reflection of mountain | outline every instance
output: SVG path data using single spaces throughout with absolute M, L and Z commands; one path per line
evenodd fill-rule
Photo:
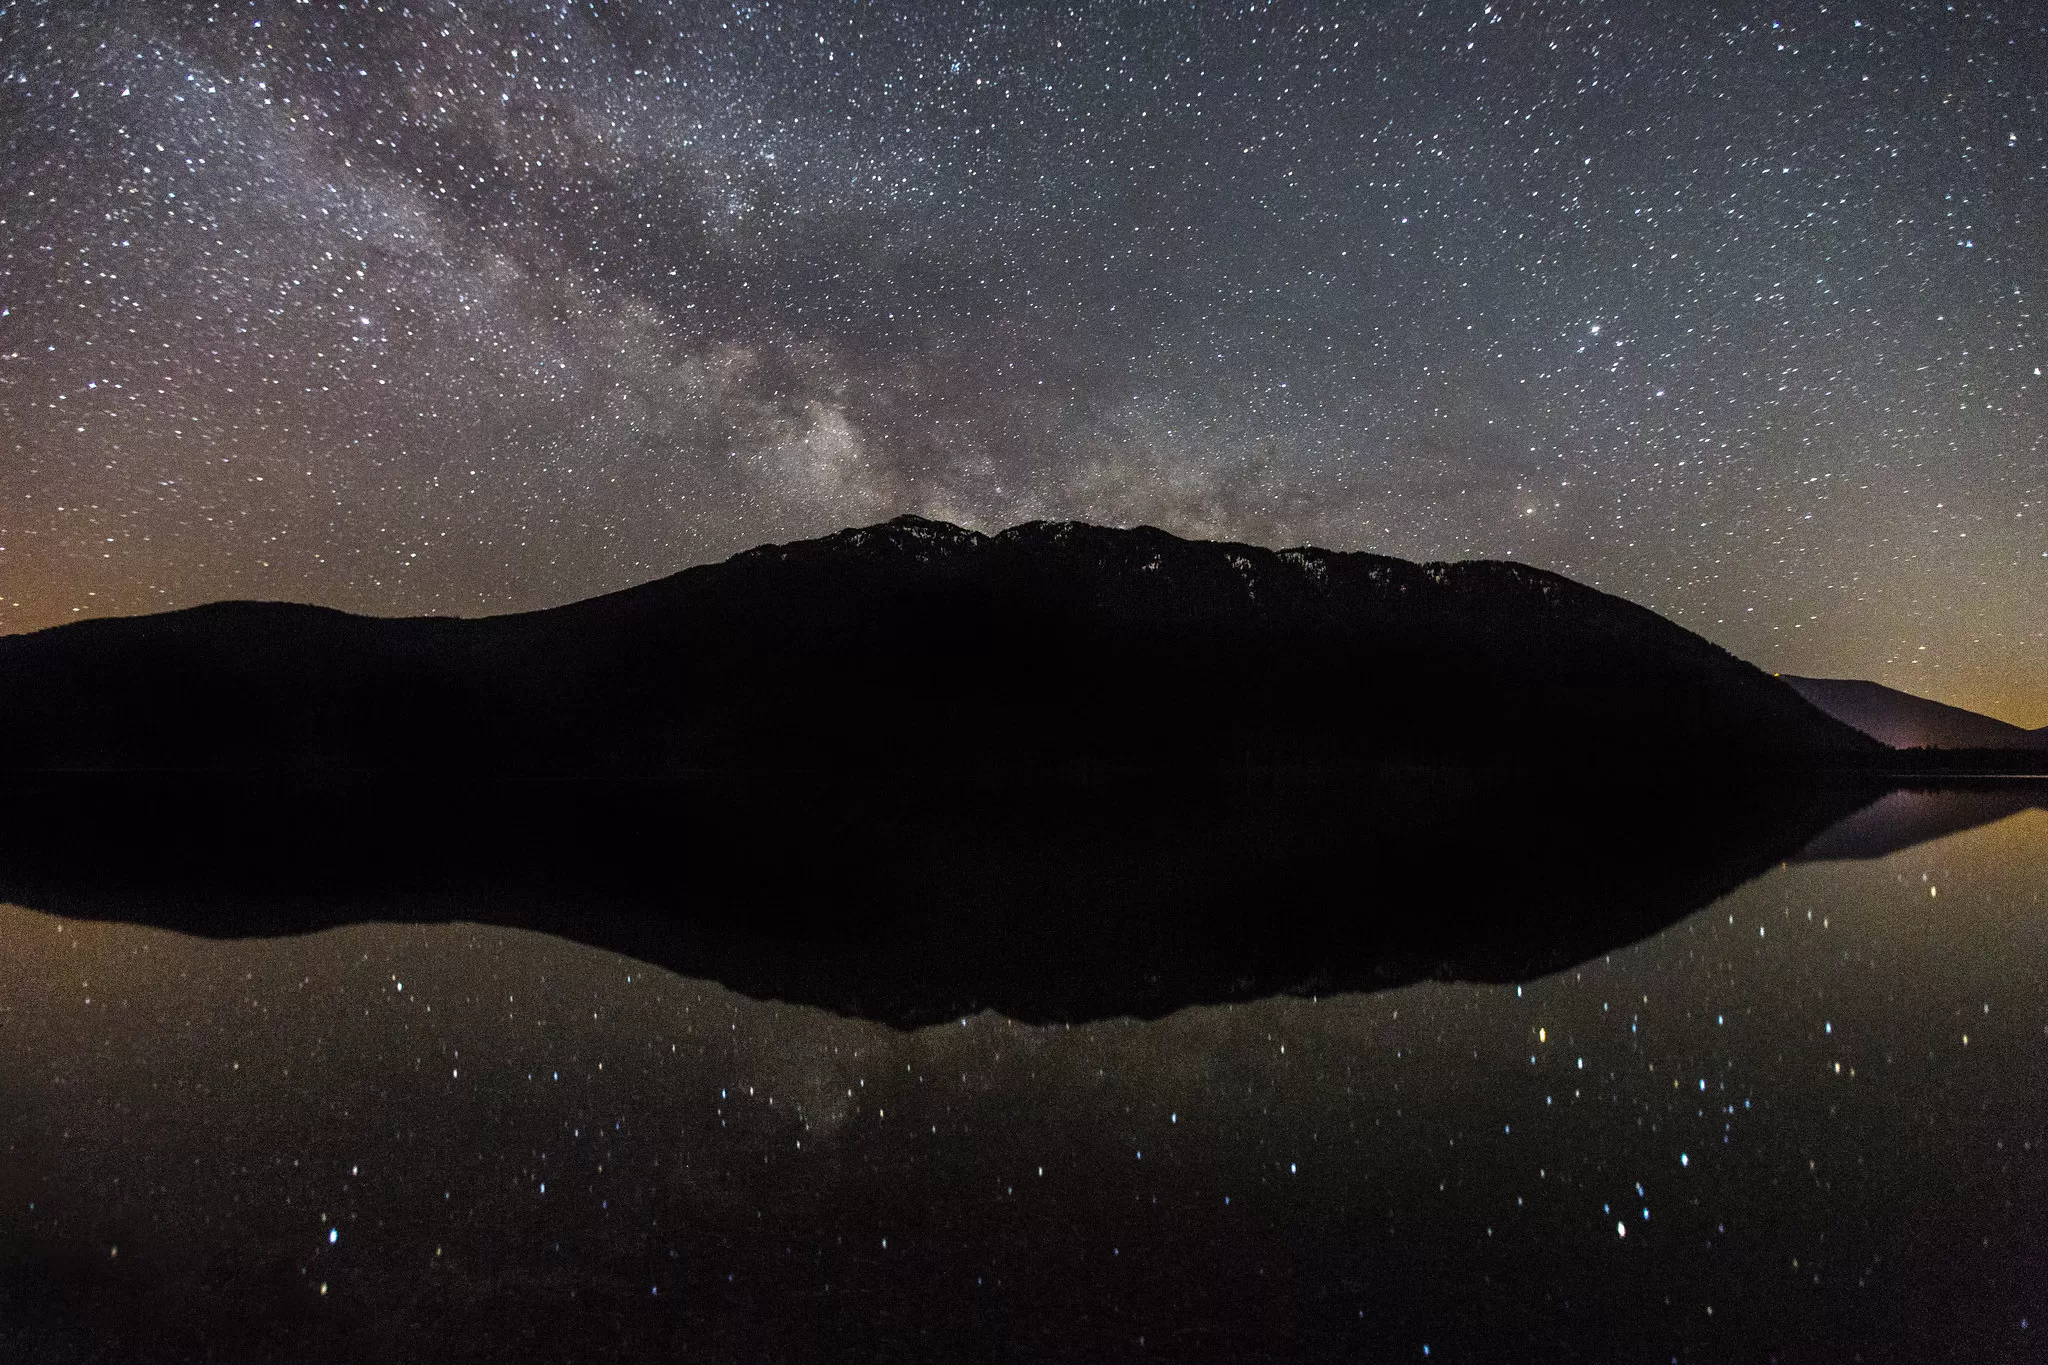
M 692 785 L 533 783 L 456 791 L 405 784 L 305 787 L 45 778 L 0 797 L 0 898 L 62 914 L 130 920 L 212 935 L 287 934 L 362 919 L 463 919 L 538 929 L 767 996 L 909 1026 L 991 1008 L 1024 1020 L 1079 1020 L 1275 994 L 1369 990 L 1429 977 L 1516 979 L 1555 970 L 1651 934 L 1784 858 L 1870 793 L 1763 781 L 1722 787 L 1543 783 L 1413 768 L 1370 780 L 958 784 L 865 782 Z
M 2048 727 L 2031 731 L 1981 714 L 1920 697 L 1868 681 L 1808 678 L 1779 674 L 1783 681 L 1828 715 L 1894 748 L 1987 749 L 2048 749 Z
M 1935 790 L 1899 790 L 1890 792 L 1826 830 L 1803 848 L 1793 861 L 1878 858 L 1929 841 L 1989 824 L 2028 809 L 2048 809 L 2048 781 L 2014 781 L 1997 784 Z
M 1492 562 L 1421 566 L 1378 556 L 1190 542 L 1154 530 L 1034 523 L 991 537 L 908 517 L 877 527 L 750 553 L 627 591 L 545 612 L 477 620 L 378 620 L 287 604 L 228 603 L 151 617 L 86 622 L 0 641 L 0 768 L 466 772 L 627 776 L 881 766 L 949 772 L 1112 766 L 1195 768 L 1258 761 L 1502 760 L 1727 764 L 1838 762 L 1882 751 L 1759 670 L 1649 611 L 1537 569 Z

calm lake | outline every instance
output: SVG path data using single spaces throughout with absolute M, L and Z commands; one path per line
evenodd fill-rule
M 989 1011 L 913 1028 L 748 995 L 535 931 L 462 922 L 354 923 L 289 937 L 219 938 L 0 906 L 0 1355 L 9 1360 L 463 1360 L 1998 1361 L 2048 1356 L 2048 812 L 1976 796 L 1913 798 L 1919 832 L 1989 820 L 1918 844 L 1895 834 L 1810 845 L 1818 860 L 1783 862 L 1644 940 L 1519 985 L 1422 982 L 1381 991 L 1196 1005 L 1153 1018 L 1031 1025 Z

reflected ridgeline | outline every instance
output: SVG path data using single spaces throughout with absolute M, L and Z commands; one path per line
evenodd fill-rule
M 2048 780 L 2033 778 L 1952 778 L 1938 786 L 1905 787 L 1890 791 L 1823 832 L 1789 861 L 1797 862 L 1879 859 L 1916 845 L 2000 821 L 2026 810 L 2048 810 Z
M 354 921 L 463 920 L 542 931 L 766 998 L 807 1004 L 908 1028 L 992 1009 L 1029 1023 L 1163 1014 L 1185 1006 L 1290 994 L 1379 990 L 1426 978 L 1523 979 L 1561 969 L 1656 932 L 1789 856 L 1873 793 L 1840 784 L 1779 780 L 1667 783 L 1576 780 L 1448 768 L 1406 768 L 1373 774 L 967 783 L 848 778 L 708 783 L 334 781 L 323 784 L 153 778 L 49 778 L 14 786 L 0 802 L 0 899 L 74 917 L 113 918 L 212 936 L 286 935 Z

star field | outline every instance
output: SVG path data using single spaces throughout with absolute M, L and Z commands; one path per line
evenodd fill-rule
M 990 530 L 1038 515 L 1430 558 L 1507 557 L 1545 565 L 1651 606 L 1769 669 L 1873 678 L 2030 725 L 2048 724 L 2048 457 L 2033 310 L 2048 284 L 2048 23 L 2027 5 L 1578 3 L 963 5 L 768 4 L 0 3 L 0 630 L 240 596 L 298 598 L 363 611 L 480 614 L 583 598 L 746 548 L 912 511 Z

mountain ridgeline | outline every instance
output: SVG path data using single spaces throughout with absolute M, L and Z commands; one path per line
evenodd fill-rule
M 1807 678 L 1786 674 L 1778 677 L 1826 713 L 1895 749 L 1996 750 L 2048 750 L 2048 726 L 2032 730 L 1865 680 Z
M 992 536 L 910 517 L 749 553 L 617 593 L 549 610 L 479 619 L 370 618 L 292 604 L 230 602 L 145 617 L 88 621 L 0 641 L 0 768 L 15 770 L 196 770 L 220 772 L 426 772 L 639 778 L 873 766 L 950 771 L 1209 768 L 1262 763 L 1530 762 L 1680 767 L 1855 765 L 1883 747 L 1818 710 L 1787 685 L 1648 610 L 1541 570 L 1495 561 L 1419 565 L 1377 555 L 1189 541 L 1158 531 L 1035 521 Z

